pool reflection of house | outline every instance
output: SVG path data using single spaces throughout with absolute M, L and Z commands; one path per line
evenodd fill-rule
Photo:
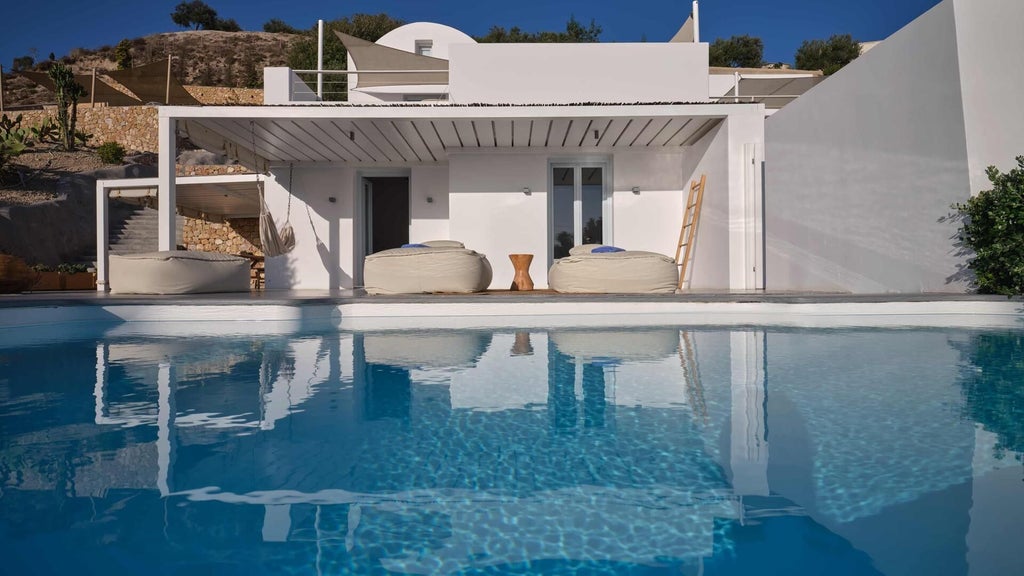
M 244 535 L 249 541 L 310 543 L 321 561 L 381 562 L 396 570 L 425 573 L 545 558 L 555 553 L 543 544 L 521 547 L 542 532 L 552 539 L 568 538 L 558 553 L 580 558 L 651 563 L 661 554 L 696 563 L 743 557 L 725 551 L 750 544 L 743 531 L 783 522 L 835 543 L 836 549 L 865 552 L 884 573 L 936 572 L 990 573 L 1015 561 L 991 546 L 1019 520 L 1019 461 L 999 447 L 995 435 L 951 408 L 963 402 L 958 366 L 973 342 L 971 334 L 933 330 L 913 333 L 861 330 L 692 331 L 640 328 L 615 330 L 389 331 L 253 338 L 233 344 L 216 338 L 113 339 L 97 347 L 71 347 L 30 385 L 16 381 L 9 392 L 17 398 L 43 393 L 67 406 L 87 405 L 67 432 L 74 441 L 16 458 L 6 450 L 18 474 L 8 480 L 0 503 L 11 520 L 34 498 L 58 499 L 86 514 L 73 533 L 121 540 L 145 551 L 145 532 L 87 520 L 98 512 L 142 527 L 153 514 L 168 519 L 154 531 Z M 5 415 L 0 424 L 23 432 L 3 437 L 19 446 L 48 425 L 52 403 L 27 412 Z M 917 375 L 894 390 L 886 359 L 896 352 L 910 361 L 903 368 Z M 646 531 L 641 544 L 624 548 L 613 535 L 639 523 Z M 30 348 L 10 358 L 29 364 L 42 362 L 43 348 Z M 430 551 L 429 557 L 408 555 L 403 533 Z M 581 527 L 598 526 L 594 540 L 575 540 Z M 65 385 L 96 373 L 95 386 Z
M 317 540 L 325 555 L 357 553 L 362 546 L 416 525 L 430 534 L 431 560 L 396 554 L 383 561 L 391 568 L 422 573 L 468 567 L 464 562 L 485 545 L 494 563 L 544 558 L 552 551 L 514 547 L 545 529 L 556 540 L 599 516 L 613 534 L 640 518 L 652 531 L 643 546 L 619 549 L 612 537 L 561 549 L 579 558 L 648 562 L 659 552 L 684 558 L 710 558 L 730 542 L 715 540 L 714 518 L 740 522 L 809 515 L 818 527 L 841 537 L 898 573 L 908 569 L 907 561 L 931 566 L 967 564 L 964 530 L 929 530 L 930 516 L 970 518 L 971 533 L 983 533 L 1001 514 L 972 507 L 972 476 L 1007 466 L 993 457 L 987 436 L 945 409 L 960 394 L 956 385 L 934 387 L 951 376 L 936 349 L 955 362 L 945 333 L 922 337 L 910 355 L 921 355 L 921 394 L 901 396 L 912 403 L 892 403 L 884 370 L 870 359 L 883 357 L 900 344 L 884 335 L 854 331 L 825 338 L 785 332 L 682 332 L 670 328 L 614 331 L 453 332 L 440 334 L 384 332 L 310 338 L 272 345 L 247 363 L 264 371 L 249 389 L 265 408 L 246 415 L 220 414 L 203 399 L 180 394 L 177 373 L 187 366 L 160 362 L 156 486 L 163 495 L 262 507 L 264 540 Z M 835 368 L 820 388 L 805 385 L 815 377 L 799 362 L 809 348 Z M 880 454 L 874 449 L 895 421 L 907 422 L 908 441 Z M 899 554 L 878 545 L 879 522 L 901 527 L 889 537 L 901 543 Z M 699 362 L 699 381 L 688 381 L 683 369 L 687 362 L 682 335 Z M 440 359 L 429 350 L 443 350 L 457 340 L 466 352 Z M 935 538 L 945 538 L 945 556 L 907 554 L 907 550 L 938 550 Z M 204 448 L 206 435 L 233 448 L 212 453 Z M 116 402 L 100 405 L 96 414 L 117 412 Z M 643 446 L 642 450 L 622 454 L 617 445 Z M 855 359 L 845 352 L 851 345 L 864 351 Z M 772 356 L 765 357 L 766 336 L 770 336 Z M 644 516 L 648 505 L 661 513 Z M 315 508 L 318 528 L 309 523 Z M 174 465 L 184 455 L 185 469 Z

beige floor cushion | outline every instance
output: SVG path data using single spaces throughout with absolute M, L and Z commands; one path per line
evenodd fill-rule
M 109 284 L 111 292 L 131 294 L 172 294 L 234 292 L 246 292 L 250 290 L 250 259 L 221 253 L 189 251 L 162 251 L 124 255 L 110 255 L 109 260 Z
M 364 263 L 364 286 L 367 294 L 456 293 L 466 293 L 486 290 L 492 280 L 492 269 L 485 255 L 464 248 L 452 247 L 425 247 L 421 248 L 397 248 L 376 253 L 366 257 Z
M 556 260 L 548 274 L 548 286 L 557 292 L 576 293 L 674 293 L 677 287 L 678 271 L 675 261 L 670 257 L 657 253 L 638 251 L 623 251 L 606 253 L 578 253 Z

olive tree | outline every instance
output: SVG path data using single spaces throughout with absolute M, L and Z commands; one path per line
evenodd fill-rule
M 709 65 L 719 67 L 759 68 L 764 65 L 763 56 L 763 43 L 760 38 L 747 35 L 735 35 L 728 39 L 717 38 L 709 47 Z
M 860 44 L 849 34 L 831 36 L 828 40 L 805 40 L 798 49 L 795 55 L 795 67 L 804 70 L 820 70 L 826 75 L 833 74 L 860 55 Z
M 193 0 L 189 2 L 182 2 L 176 6 L 171 18 L 174 23 L 186 28 L 190 27 L 194 30 L 207 29 L 207 30 L 214 29 L 216 23 L 218 19 L 217 12 L 211 7 L 201 0 Z

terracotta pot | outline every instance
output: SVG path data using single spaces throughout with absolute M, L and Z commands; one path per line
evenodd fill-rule
M 14 256 L 4 254 L 0 254 L 0 293 L 14 293 L 21 292 L 30 288 L 36 282 L 37 272 L 33 270 L 22 260 Z

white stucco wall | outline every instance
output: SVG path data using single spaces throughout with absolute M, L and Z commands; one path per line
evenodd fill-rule
M 493 269 L 492 288 L 509 288 L 514 273 L 508 257 L 509 253 L 531 253 L 536 255 L 529 272 L 537 287 L 547 287 L 547 267 L 546 258 L 548 241 L 547 220 L 547 155 L 526 153 L 482 154 L 465 152 L 450 155 L 450 223 L 451 239 L 462 241 L 467 247 L 487 255 Z M 528 195 L 522 191 L 525 186 L 531 189 Z
M 1021 90 L 1024 85 L 1024 67 L 1021 63 L 1021 56 L 1024 52 L 1024 4 L 1018 0 L 955 0 L 953 4 L 956 24 L 956 33 L 972 193 L 991 189 L 991 184 L 985 173 L 986 167 L 994 165 L 1004 172 L 1016 167 L 1015 156 L 1024 155 L 1024 114 L 1021 110 Z
M 692 290 L 725 289 L 729 287 L 729 196 L 728 192 L 729 162 L 728 128 L 723 123 L 694 145 L 694 153 L 683 167 L 683 171 L 688 173 L 686 195 L 689 191 L 689 182 L 700 178 L 703 173 L 707 178 L 702 208 L 693 249 L 694 253 L 684 288 Z M 687 197 L 683 195 L 677 217 L 682 219 L 682 203 Z M 673 244 L 678 240 L 678 230 Z
M 615 103 L 656 102 L 698 102 L 708 100 L 708 45 L 704 43 L 595 43 L 591 44 L 454 44 L 450 46 L 450 100 L 456 103 L 568 103 L 591 102 Z
M 742 140 L 749 137 L 750 126 L 739 120 L 730 145 L 729 125 L 724 123 L 693 147 L 669 151 L 618 152 L 611 156 L 613 196 L 612 237 L 609 242 L 626 249 L 651 251 L 674 256 L 690 180 L 708 174 L 708 185 L 693 265 L 693 289 L 716 289 L 743 288 L 743 245 L 749 240 L 744 225 L 742 165 L 739 155 Z M 487 255 L 494 269 L 493 289 L 510 285 L 513 273 L 507 255 L 511 253 L 533 253 L 535 257 L 530 272 L 537 287 L 546 287 L 549 249 L 547 174 L 550 159 L 566 160 L 565 151 L 492 153 L 466 151 L 450 156 L 450 236 Z M 639 195 L 632 192 L 633 186 L 640 188 Z M 523 193 L 524 186 L 530 188 L 530 194 Z M 750 118 L 760 117 L 755 110 Z
M 298 104 L 319 102 L 315 88 L 315 82 L 313 88 L 303 82 L 289 67 L 265 67 L 264 72 L 264 105 L 285 104 Z
M 449 173 L 447 164 L 435 166 L 419 166 L 411 168 L 410 183 L 410 208 L 411 222 L 409 236 L 410 242 L 419 242 L 436 239 L 449 239 Z
M 684 148 L 662 152 L 621 152 L 615 154 L 613 172 L 614 196 L 613 236 L 615 245 L 631 250 L 651 251 L 673 256 L 681 224 L 682 210 L 687 185 L 683 176 L 683 160 L 687 152 Z M 639 194 L 631 192 L 634 185 L 640 189 Z
M 351 288 L 353 264 L 352 240 L 353 236 L 354 174 L 349 168 L 319 167 L 296 168 L 293 173 L 291 190 L 294 195 L 289 209 L 287 182 L 288 167 L 274 167 L 266 185 L 266 203 L 279 229 L 288 219 L 293 227 L 296 240 L 296 248 L 288 254 L 266 259 L 266 289 L 312 289 Z
M 950 204 L 968 196 L 967 156 L 952 0 L 941 3 L 766 121 L 766 217 L 768 289 L 844 291 L 859 293 L 910 292 L 960 292 L 966 288 L 962 282 L 950 280 L 963 260 L 955 255 L 953 223 L 938 221 L 949 212 Z

